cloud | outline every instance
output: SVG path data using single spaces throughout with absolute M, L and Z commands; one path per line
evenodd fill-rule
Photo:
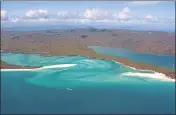
M 134 2 L 129 2 L 129 4 L 140 5 L 146 5 L 157 4 L 163 1 L 132 1 Z
M 16 24 L 20 23 L 29 24 L 34 24 L 42 23 L 40 24 L 58 23 L 65 24 L 69 23 L 71 24 L 75 23 L 86 24 L 108 24 L 112 25 L 117 24 L 146 24 L 157 23 L 170 24 L 174 24 L 175 22 L 175 18 L 169 19 L 167 17 L 164 19 L 158 18 L 149 14 L 143 17 L 137 15 L 132 17 L 130 14 L 131 13 L 131 9 L 127 7 L 124 7 L 121 11 L 117 12 L 112 12 L 105 9 L 94 8 L 90 9 L 85 9 L 82 13 L 71 11 L 59 11 L 58 13 L 54 14 L 51 15 L 47 10 L 37 9 L 39 10 L 30 10 L 20 16 L 14 15 L 10 15 L 8 16 L 6 11 L 4 10 L 1 11 L 1 22 L 5 22 L 5 24 Z M 2 21 L 2 20 L 6 20 L 7 21 Z
M 38 21 L 42 22 L 46 22 L 51 20 L 52 19 L 43 18 L 39 18 Z
M 60 19 L 62 20 L 57 20 L 58 23 L 66 24 L 64 23 L 69 24 L 86 24 L 92 22 L 92 20 L 86 19 Z
M 162 20 L 164 21 L 162 22 L 170 24 L 175 24 L 175 19 L 173 18 L 174 19 L 170 18 L 170 19 L 167 18 Z
M 147 19 L 152 20 L 153 18 L 153 16 L 149 14 L 144 17 Z
M 57 14 L 59 18 L 64 19 L 75 18 L 79 18 L 80 17 L 78 13 L 76 12 L 72 12 L 65 11 L 61 12 L 57 12 L 59 13 Z
M 50 18 L 45 18 L 31 19 L 23 19 L 23 18 L 19 21 L 22 22 L 27 22 L 25 23 L 29 22 L 30 24 L 30 22 L 37 23 L 45 23 L 48 22 L 46 23 L 51 22 L 56 22 L 57 20 L 58 19 Z
M 25 13 L 26 18 L 34 19 L 45 18 L 49 18 L 49 15 L 47 10 L 37 9 L 39 10 L 30 10 Z
M 3 10 L 1 10 L 1 21 L 5 21 L 8 20 L 8 15 L 7 11 Z
M 158 19 L 157 18 L 152 16 L 152 15 L 149 14 L 145 16 L 145 20 L 146 19 L 150 21 L 158 21 Z
M 128 19 L 129 18 L 128 14 L 132 11 L 127 7 L 126 6 L 123 10 L 118 13 L 118 16 L 119 19 L 124 20 Z M 113 16 L 117 16 L 117 15 L 115 15 Z
M 126 7 L 123 9 L 123 13 L 127 13 L 131 12 L 129 8 L 127 7 Z
M 101 10 L 103 9 L 94 8 L 92 9 L 87 9 L 85 10 L 83 15 L 84 17 L 84 18 L 88 19 L 99 20 L 103 19 L 108 18 L 110 17 L 107 11 Z
M 83 17 L 87 19 L 98 20 L 110 20 L 114 19 L 117 20 L 115 19 L 125 20 L 129 19 L 129 14 L 131 11 L 128 7 L 124 7 L 126 8 L 123 8 L 123 10 L 119 12 L 114 12 L 116 13 L 109 12 L 106 10 L 95 8 L 91 9 L 87 9 L 85 10 L 83 16 L 85 16 Z M 99 21 L 97 22 L 101 22 L 103 21 Z
M 9 16 L 9 21 L 13 23 L 15 23 L 21 21 L 23 19 L 21 17 L 14 15 L 10 17 Z

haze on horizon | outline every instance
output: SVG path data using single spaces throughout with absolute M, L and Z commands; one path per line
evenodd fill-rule
M 146 28 L 155 30 L 160 29 L 167 29 L 175 31 L 175 2 L 173 1 L 133 1 L 129 2 L 111 1 L 57 1 L 59 2 L 53 1 L 52 2 L 46 1 L 37 1 L 33 2 L 29 1 L 24 2 L 17 1 L 13 2 L 1 2 L 1 20 L 2 28 L 11 27 L 27 27 L 44 26 L 67 25 L 77 25 L 77 26 L 81 25 L 99 27 L 131 27 Z

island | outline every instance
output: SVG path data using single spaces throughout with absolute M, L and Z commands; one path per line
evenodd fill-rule
M 172 79 L 175 79 L 175 70 L 171 70 L 165 67 L 156 66 L 154 65 L 140 62 L 136 62 L 131 60 L 127 58 L 124 58 L 97 53 L 92 49 L 87 46 L 106 46 L 122 48 L 128 49 L 133 51 L 142 52 L 149 52 L 153 53 L 162 54 L 175 55 L 175 33 L 160 32 L 154 31 L 134 31 L 130 30 L 108 29 L 99 29 L 91 27 L 92 28 L 85 28 L 63 29 L 58 29 L 42 31 L 30 32 L 20 32 L 8 31 L 2 30 L 1 34 L 1 52 L 25 53 L 32 54 L 37 53 L 35 54 L 40 54 L 46 56 L 69 56 L 78 55 L 85 56 L 91 58 L 96 58 L 108 60 L 113 60 L 121 63 L 128 66 L 136 68 L 136 69 L 151 70 L 164 74 Z M 1 60 L 1 69 L 10 69 L 33 68 L 31 67 L 25 67 L 10 65 L 6 63 Z

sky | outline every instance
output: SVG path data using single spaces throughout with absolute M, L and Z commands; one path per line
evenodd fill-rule
M 155 28 L 174 28 L 175 22 L 175 2 L 173 1 L 167 2 L 169 1 L 133 1 L 129 2 L 111 1 L 49 1 L 25 1 L 21 2 L 21 1 L 10 2 L 6 1 L 7 2 L 1 2 L 1 21 L 2 27 L 28 26 L 44 26 L 66 24 L 87 25 L 94 26 L 94 25 L 107 27 L 130 26 L 136 27 L 139 26 Z

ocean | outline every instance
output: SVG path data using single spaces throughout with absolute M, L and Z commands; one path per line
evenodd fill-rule
M 93 113 L 106 114 L 110 113 L 125 114 L 162 114 L 175 114 L 175 83 L 162 74 L 147 70 L 145 71 L 135 69 L 110 60 L 96 59 L 90 59 L 86 57 L 80 56 L 42 56 L 38 54 L 26 54 L 2 53 L 0 59 L 10 64 L 24 66 L 43 66 L 35 69 L 23 69 L 19 70 L 1 69 L 1 114 L 20 114 L 24 113 L 29 114 L 38 113 L 42 114 L 47 113 L 70 113 L 79 114 L 83 113 L 87 114 Z

